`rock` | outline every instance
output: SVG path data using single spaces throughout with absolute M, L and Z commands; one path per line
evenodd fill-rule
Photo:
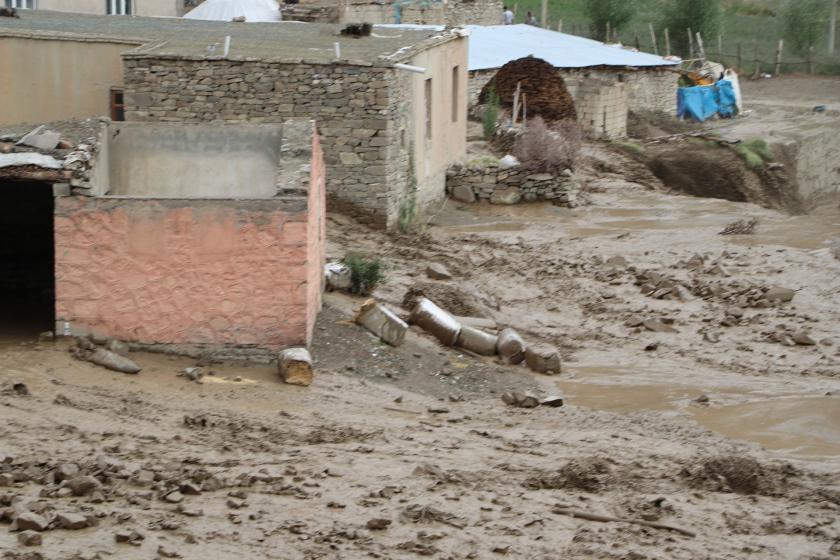
M 155 481 L 155 473 L 150 470 L 140 470 L 134 477 L 134 483 L 140 486 L 151 486 Z
M 180 553 L 173 549 L 160 544 L 157 551 L 158 556 L 162 558 L 180 558 L 182 557 Z
M 500 332 L 498 336 L 497 353 L 509 364 L 520 364 L 525 358 L 525 345 L 524 341 L 518 333 L 512 329 L 505 329 Z
M 29 511 L 18 514 L 15 518 L 15 523 L 18 531 L 45 531 L 49 525 L 49 521 L 45 517 Z
M 200 486 L 194 483 L 190 482 L 185 482 L 180 485 L 179 489 L 182 494 L 187 495 L 201 495 L 202 491 Z
M 19 140 L 15 145 L 23 145 L 45 150 L 52 150 L 56 148 L 60 141 L 60 134 L 46 129 L 43 124 L 28 133 Z
M 114 339 L 110 339 L 106 345 L 106 349 L 119 355 L 124 357 L 128 356 L 130 350 L 127 344 L 121 341 Z
M 560 355 L 556 347 L 550 345 L 540 344 L 528 346 L 525 351 L 525 361 L 527 366 L 533 371 L 544 374 L 551 373 L 557 374 L 561 373 L 561 360 Z
M 17 537 L 19 544 L 23 546 L 40 546 L 42 543 L 42 536 L 39 532 L 28 530 L 19 533 Z
M 135 374 L 141 371 L 141 368 L 133 361 L 125 357 L 106 349 L 100 348 L 96 348 L 87 358 L 88 361 L 111 370 L 131 374 Z
M 550 396 L 545 398 L 540 401 L 540 405 L 554 408 L 558 408 L 564 406 L 564 398 L 559 396 Z
M 16 395 L 21 396 L 29 396 L 31 395 L 30 391 L 25 383 L 20 382 L 12 383 L 12 390 Z
M 781 287 L 773 287 L 766 292 L 764 296 L 769 302 L 782 303 L 792 301 L 796 293 L 794 290 Z
M 687 261 L 686 266 L 689 270 L 696 270 L 702 267 L 705 262 L 705 258 L 696 253 Z
M 605 261 L 605 264 L 617 268 L 627 268 L 629 265 L 629 263 L 625 257 L 618 255 L 611 257 Z
M 512 392 L 508 392 L 503 394 L 501 398 L 506 404 L 522 408 L 535 408 L 540 405 L 539 399 L 530 393 Z
M 56 516 L 56 520 L 59 528 L 70 530 L 78 530 L 83 529 L 89 526 L 89 522 L 87 518 L 81 515 L 72 513 L 61 513 Z
M 507 154 L 499 160 L 500 169 L 507 169 L 518 166 L 520 165 L 520 161 L 513 155 Z
M 808 346 L 814 346 L 818 343 L 804 331 L 801 331 L 792 335 L 792 339 L 797 345 Z
M 629 328 L 633 328 L 641 326 L 644 324 L 644 318 L 638 315 L 634 315 L 627 320 L 624 324 Z
M 285 349 L 278 354 L 278 370 L 283 381 L 288 384 L 307 386 L 311 385 L 313 378 L 312 358 L 306 348 L 298 347 Z
M 246 503 L 244 500 L 235 498 L 227 498 L 226 504 L 229 508 L 234 509 L 240 509 L 245 507 Z
M 72 491 L 74 496 L 85 496 L 101 488 L 100 482 L 95 478 L 91 476 L 79 476 L 67 481 L 66 486 Z
M 13 485 L 15 481 L 14 475 L 10 473 L 4 473 L 0 475 L 0 487 L 8 487 Z
M 383 305 L 377 302 L 373 299 L 369 299 L 361 306 L 354 319 L 356 323 L 364 327 L 374 334 L 380 337 L 381 340 L 392 346 L 399 346 L 403 343 L 405 335 L 408 329 L 408 325 L 392 311 Z
M 181 492 L 176 490 L 168 493 L 164 496 L 164 500 L 170 503 L 176 504 L 180 503 L 184 500 L 184 496 Z
M 461 326 L 454 318 L 427 298 L 420 298 L 412 312 L 409 319 L 409 323 L 414 324 L 422 328 L 434 336 L 444 345 L 450 347 L 454 346 L 457 342 Z
M 682 302 L 686 302 L 691 301 L 693 297 L 690 291 L 684 286 L 680 284 L 676 284 L 672 289 L 672 293 L 678 300 Z
M 676 329 L 659 319 L 648 319 L 643 322 L 643 326 L 647 329 L 654 332 L 667 333 L 674 333 L 678 332 Z
M 55 473 L 55 478 L 57 482 L 71 479 L 75 477 L 79 474 L 80 470 L 77 464 L 73 463 L 63 463 L 56 468 Z
M 475 328 L 468 326 L 462 326 L 458 337 L 457 346 L 461 347 L 481 355 L 492 356 L 496 354 L 498 341 L 498 336 L 489 334 Z
M 649 344 L 645 346 L 644 351 L 653 351 L 657 350 L 659 346 L 659 342 L 655 342 Z
M 388 528 L 391 524 L 391 520 L 382 518 L 374 518 L 367 521 L 366 525 L 369 530 L 384 530 Z
M 428 407 L 427 410 L 430 414 L 447 414 L 451 411 L 448 408 L 440 406 L 431 406 L 433 407 Z
M 135 530 L 122 530 L 115 533 L 115 542 L 120 543 L 139 544 L 142 540 L 146 539 L 144 535 Z
M 505 205 L 513 205 L 519 203 L 522 197 L 522 194 L 519 188 L 514 187 L 510 187 L 502 190 L 497 190 L 492 193 L 490 200 L 490 204 Z
M 709 403 L 710 399 L 707 394 L 703 394 L 701 395 L 695 399 L 695 402 L 702 404 L 704 404 Z
M 188 367 L 183 370 L 177 375 L 186 378 L 197 383 L 202 383 L 203 372 L 201 367 Z
M 426 273 L 429 278 L 436 280 L 448 280 L 452 279 L 452 275 L 445 266 L 439 263 L 430 263 L 426 269 Z
M 476 199 L 475 193 L 470 185 L 458 185 L 452 189 L 452 193 L 451 194 L 452 198 L 459 202 L 471 204 L 471 203 L 475 203 Z

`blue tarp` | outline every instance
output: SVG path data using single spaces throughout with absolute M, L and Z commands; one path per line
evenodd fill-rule
M 709 118 L 717 114 L 724 118 L 730 118 L 737 113 L 735 93 L 731 82 L 724 79 L 711 86 L 700 86 L 679 88 L 678 92 L 677 115 L 680 119 L 690 118 L 699 122 L 703 122 Z

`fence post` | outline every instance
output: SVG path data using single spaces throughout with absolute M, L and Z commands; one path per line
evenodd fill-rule
M 815 72 L 814 61 L 814 57 L 815 49 L 812 45 L 809 49 L 808 58 L 808 71 L 812 76 Z
M 649 23 L 649 28 L 652 41 L 653 45 L 654 53 L 659 56 L 659 50 L 658 46 L 657 39 L 654 27 L 652 23 Z
M 561 33 L 563 32 L 563 21 L 561 18 L 558 22 L 557 31 Z
M 665 39 L 666 56 L 670 57 L 672 53 L 671 50 L 671 44 L 670 40 L 669 29 L 666 27 L 664 31 Z
M 718 33 L 717 40 L 717 55 L 718 61 L 722 61 L 723 55 L 723 42 L 722 35 Z
M 761 66 L 759 56 L 759 49 L 758 45 L 755 45 L 754 56 L 755 66 L 754 79 L 758 79 L 761 74 Z
M 738 41 L 737 46 L 737 64 L 736 68 L 737 68 L 739 73 L 741 72 L 742 66 L 742 43 Z
M 549 29 L 548 16 L 548 0 L 542 0 L 541 11 L 541 23 L 543 28 Z
M 690 27 L 687 30 L 689 42 L 689 57 L 690 59 L 694 59 L 694 40 L 692 31 Z
M 706 54 L 704 44 L 700 32 L 697 32 L 696 34 L 698 50 L 699 57 L 705 62 L 706 60 Z
M 635 47 L 637 51 L 641 51 L 639 34 L 638 30 L 634 30 L 634 33 Z
M 828 54 L 833 55 L 835 51 L 836 28 L 838 15 L 838 0 L 833 0 L 831 10 L 829 32 L 829 37 Z
M 784 43 L 784 39 L 780 39 L 778 45 L 776 55 L 775 70 L 774 74 L 777 76 L 781 75 L 781 68 L 783 53 Z

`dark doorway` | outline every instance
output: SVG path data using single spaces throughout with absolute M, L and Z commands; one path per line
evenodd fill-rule
M 55 310 L 53 192 L 51 184 L 32 182 L 0 182 L 0 259 L 0 335 L 28 336 L 54 328 Z

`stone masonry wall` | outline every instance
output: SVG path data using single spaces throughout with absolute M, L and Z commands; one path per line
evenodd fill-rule
M 587 132 L 595 138 L 602 139 L 612 139 L 625 138 L 627 134 L 627 119 L 628 115 L 627 94 L 624 83 L 612 82 L 587 77 L 580 85 L 575 98 L 578 120 Z
M 466 165 L 456 165 L 449 169 L 446 180 L 447 193 L 458 201 L 469 203 L 478 201 L 496 204 L 515 204 L 519 202 L 551 201 L 559 205 L 575 206 L 578 186 L 571 172 L 558 175 L 546 173 L 535 173 L 521 166 L 504 169 L 495 166 L 477 167 Z
M 391 24 L 396 23 L 398 9 L 400 23 L 411 24 L 459 26 L 470 24 L 481 25 L 496 25 L 501 23 L 503 6 L 501 0 L 452 0 L 446 3 L 419 2 L 415 5 L 402 2 L 397 9 L 392 2 L 351 2 L 345 3 L 328 0 L 321 0 L 316 2 L 303 2 L 291 5 L 282 5 L 283 20 L 329 23 L 354 23 Z
M 303 117 L 315 120 L 318 124 L 327 171 L 327 190 L 331 205 L 345 208 L 369 223 L 387 227 L 394 218 L 388 215 L 386 202 L 392 197 L 389 188 L 403 189 L 404 185 L 389 182 L 388 148 L 394 138 L 394 71 L 387 68 L 346 64 L 322 64 L 141 55 L 125 55 L 125 118 L 134 121 L 192 122 L 282 122 L 287 119 Z

